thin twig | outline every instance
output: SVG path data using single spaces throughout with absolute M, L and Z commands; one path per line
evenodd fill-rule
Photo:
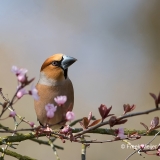
M 139 152 L 141 152 L 142 149 L 137 149 L 139 150 L 136 150 L 128 156 L 125 160 L 127 160 L 136 153 Z M 160 132 L 159 130 L 159 132 L 155 134 L 155 135 L 146 145 L 146 146 L 150 144 L 157 136 Z
M 48 138 L 49 139 L 49 143 L 51 147 L 52 148 L 57 160 L 61 160 L 60 159 L 56 150 L 55 146 L 52 141 Z
M 81 151 L 81 160 L 86 160 L 86 144 L 84 143 L 82 143 L 82 144 L 81 148 L 82 146 Z M 85 141 L 84 135 L 83 137 L 82 135 L 81 141 Z
M 9 103 L 9 100 L 6 98 L 5 97 L 2 92 L 2 88 L 0 88 L 0 94 L 1 96 L 5 101 Z
M 15 117 L 13 117 L 15 126 L 14 130 L 15 132 L 22 121 L 19 123 L 18 124 Z M 7 149 L 10 144 L 10 142 L 6 145 L 5 146 L 4 151 L 7 150 Z M 3 152 L 1 156 L 2 160 L 4 158 L 5 154 L 5 152 Z M 12 136 L 16 135 L 15 134 L 15 133 L 16 132 L 12 133 Z
M 45 145 L 50 146 L 49 142 L 47 141 L 36 139 L 30 139 L 31 141 L 36 142 L 39 144 L 41 144 Z M 60 146 L 54 144 L 54 147 L 57 149 L 64 150 L 64 148 Z M 51 141 L 53 144 L 52 140 Z
M 14 98 L 15 99 L 17 94 L 19 90 L 25 87 L 26 86 L 20 86 L 17 90 L 12 98 L 12 100 L 10 101 L 5 98 L 2 92 L 2 88 L 0 91 L 1 94 L 0 94 L 5 101 L 7 100 L 8 104 L 9 105 L 5 107 L 2 111 L 0 115 L 0 119 L 1 117 L 8 108 L 11 107 L 12 109 L 13 110 L 14 110 L 12 106 L 14 102 Z

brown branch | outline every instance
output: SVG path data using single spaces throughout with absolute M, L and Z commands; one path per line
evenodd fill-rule
M 30 139 L 30 140 L 39 144 L 41 144 L 45 145 L 50 146 L 49 142 L 47 141 L 36 139 Z M 12 133 L 12 130 L 11 129 L 7 127 L 2 125 L 3 124 L 0 124 L 0 128 L 4 129 L 6 132 Z M 53 145 L 55 146 L 55 148 L 63 150 L 64 148 L 57 145 Z M 20 135 L 20 133 L 15 133 L 16 135 Z M 54 141 L 52 140 L 51 140 L 52 142 Z M 1 132 L 1 131 L 0 130 L 0 132 Z
M 25 84 L 23 87 L 23 85 L 19 87 L 16 91 L 11 100 L 12 101 L 7 100 L 7 98 L 5 98 L 2 92 L 2 88 L 0 88 L 1 90 L 0 89 L 0 94 L 4 100 L 8 102 L 8 106 L 5 107 L 2 111 L 0 115 L 0 119 L 1 117 L 8 108 L 11 107 L 12 109 L 13 110 L 14 110 L 12 106 L 15 98 L 16 98 L 16 96 L 19 90 L 25 87 Z
M 154 136 L 157 132 L 158 134 L 158 130 L 154 130 L 146 134 L 146 130 L 141 130 L 129 129 L 125 128 L 127 129 L 124 129 L 124 134 L 126 135 L 131 134 L 136 132 L 137 133 L 142 136 Z M 18 132 L 30 131 L 34 131 L 34 130 L 38 129 L 38 127 L 34 128 L 32 128 L 20 129 L 15 131 L 7 127 L 2 125 L 1 123 L 0 125 L 0 129 L 4 129 L 2 130 L 0 130 L 0 133 L 16 133 L 18 135 L 19 133 Z M 102 128 L 97 128 L 93 130 L 89 130 L 87 133 L 103 134 L 112 135 L 116 134 L 115 133 L 115 130 L 114 129 Z M 78 133 L 83 131 L 83 129 L 81 128 L 72 128 L 72 133 Z M 55 132 L 50 132 L 53 134 L 55 134 Z
M 3 154 L 3 152 L 7 155 L 14 157 L 20 160 L 37 160 L 32 158 L 31 157 L 25 156 L 22 155 L 12 151 L 8 150 L 3 151 L 3 150 L 4 149 L 0 148 L 0 152 L 2 152 Z
M 29 140 L 39 143 L 37 144 L 41 144 L 45 145 L 50 146 L 49 142 L 47 141 L 36 139 L 31 139 Z M 61 150 L 64 150 L 64 148 L 54 144 L 54 147 Z
M 116 119 L 119 120 L 120 120 L 132 117 L 145 114 L 150 114 L 148 113 L 154 112 L 160 110 L 160 108 L 153 108 L 155 109 L 151 109 L 146 111 L 133 113 L 131 114 L 127 114 Z M 74 135 L 76 137 L 77 137 L 89 132 L 89 131 L 94 130 L 102 126 L 109 124 L 109 121 L 104 121 L 106 122 L 103 122 L 94 126 L 80 132 Z
M 2 92 L 2 88 L 0 88 L 0 94 L 1 96 L 5 101 L 9 103 L 9 100 L 6 98 L 5 97 Z
M 94 143 L 103 143 L 116 141 L 118 140 L 108 140 L 102 141 L 92 140 L 88 141 L 84 140 L 85 141 L 81 140 L 83 141 L 76 141 L 74 142 L 85 143 L 83 144 L 87 143 L 85 144 L 89 143 L 87 144 Z

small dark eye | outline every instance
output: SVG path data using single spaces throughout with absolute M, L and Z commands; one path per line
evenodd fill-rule
M 59 65 L 58 61 L 53 61 L 52 64 L 54 66 L 59 66 Z

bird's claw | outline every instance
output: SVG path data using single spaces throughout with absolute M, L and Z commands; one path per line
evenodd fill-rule
M 47 126 L 38 126 L 35 131 L 36 132 L 36 136 L 38 139 L 38 136 L 42 134 L 46 134 L 47 137 L 51 137 L 50 136 L 52 132 L 52 130 L 49 126 L 48 128 L 48 124 Z

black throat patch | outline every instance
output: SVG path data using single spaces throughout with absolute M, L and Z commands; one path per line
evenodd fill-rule
M 68 70 L 69 69 L 65 69 L 64 71 L 64 75 L 65 79 L 67 78 Z

